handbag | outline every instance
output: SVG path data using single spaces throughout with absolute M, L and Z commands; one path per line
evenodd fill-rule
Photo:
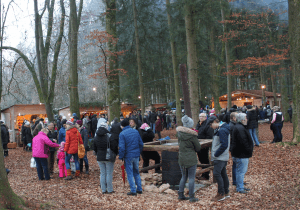
M 78 132 L 77 132 L 78 146 L 78 157 L 79 159 L 83 159 L 85 155 L 85 149 L 84 144 L 80 144 L 78 136 Z
M 110 143 L 109 136 L 107 136 L 107 145 L 106 156 L 106 160 L 113 162 L 114 162 L 116 158 L 116 154 L 110 149 Z
M 32 168 L 36 168 L 36 162 L 34 158 L 35 157 L 32 157 L 30 163 L 30 167 Z

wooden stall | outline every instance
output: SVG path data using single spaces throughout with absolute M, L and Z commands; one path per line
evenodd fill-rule
M 5 122 L 9 129 L 10 137 L 11 142 L 19 142 L 20 138 L 20 131 L 23 121 L 26 120 L 30 121 L 34 120 L 38 117 L 42 118 L 46 118 L 47 116 L 45 106 L 44 104 L 16 104 L 5 109 L 1 110 L 1 119 Z
M 267 104 L 271 106 L 272 108 L 274 105 L 274 97 L 273 92 L 264 91 L 265 95 L 265 99 L 263 101 L 262 99 L 263 97 L 262 90 L 236 90 L 231 92 L 232 96 L 231 106 L 236 105 L 239 107 L 241 107 L 249 105 L 262 106 L 262 102 L 264 101 L 264 106 Z M 227 94 L 219 97 L 219 101 L 220 105 L 223 109 L 227 107 Z M 278 103 L 280 107 L 281 105 L 281 94 L 277 93 L 276 94 L 277 100 L 277 105 Z

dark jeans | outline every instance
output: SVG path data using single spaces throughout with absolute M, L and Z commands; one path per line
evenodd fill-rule
M 48 158 L 49 168 L 49 173 L 53 173 L 54 169 L 55 155 L 56 151 L 50 151 L 50 154 Z
M 282 123 L 275 123 L 273 124 L 273 128 L 274 140 L 272 141 L 277 142 L 282 142 L 282 134 L 281 132 L 283 125 Z
M 142 155 L 143 161 L 143 168 L 148 167 L 149 165 L 149 161 L 150 159 L 155 160 L 155 164 L 159 164 L 160 162 L 160 157 L 157 151 L 143 151 L 141 155 Z M 155 167 L 155 171 L 156 173 L 159 172 L 160 168 L 161 167 L 157 167 L 156 169 Z M 146 173 L 148 173 L 148 171 L 143 172 Z
M 211 163 L 209 161 L 209 148 L 204 148 L 199 151 L 201 152 L 197 152 L 198 156 L 198 158 L 201 164 L 207 164 Z M 207 179 L 209 179 L 209 173 L 211 172 L 206 172 L 201 175 L 201 176 Z M 203 167 L 203 169 L 207 168 L 208 167 Z
M 40 180 L 49 180 L 50 178 L 50 177 L 48 169 L 48 163 L 47 158 L 38 158 L 34 157 L 34 158 L 36 162 L 36 166 L 39 179 Z M 45 174 L 45 179 L 44 177 Z
M 227 162 L 227 161 L 214 160 L 214 166 L 213 173 L 214 177 L 216 180 L 218 184 L 218 193 L 223 195 L 229 193 L 229 182 L 226 170 Z
M 87 157 L 87 151 L 85 151 L 85 155 L 83 159 L 79 159 L 80 161 L 79 160 L 80 164 L 80 169 L 81 173 L 83 169 L 83 161 L 85 164 L 86 169 L 88 165 L 89 166 L 88 160 Z
M 231 184 L 236 185 L 236 162 L 233 162 L 232 169 L 232 181 L 233 183 Z
M 160 139 L 161 139 L 161 135 L 160 131 L 157 131 L 158 137 Z
M 195 177 L 197 165 L 195 165 L 188 168 L 184 168 L 180 166 L 182 177 L 180 181 L 179 188 L 179 193 L 184 192 L 185 183 L 186 183 L 188 177 L 189 181 L 189 195 L 191 198 L 194 194 L 194 189 Z

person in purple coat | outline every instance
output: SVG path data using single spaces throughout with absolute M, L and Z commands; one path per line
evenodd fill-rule
M 39 179 L 40 180 L 49 180 L 50 178 L 49 172 L 48 169 L 48 164 L 47 159 L 50 153 L 49 147 L 59 147 L 59 144 L 52 142 L 47 136 L 47 135 L 49 131 L 47 128 L 44 128 L 33 138 L 32 143 L 32 157 L 34 157 L 36 164 L 37 171 Z

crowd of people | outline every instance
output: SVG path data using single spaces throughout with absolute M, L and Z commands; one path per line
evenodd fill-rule
M 127 195 L 135 196 L 142 193 L 141 179 L 139 172 L 140 155 L 143 161 L 143 168 L 149 166 L 149 159 L 154 160 L 157 165 L 161 160 L 159 153 L 155 151 L 143 151 L 143 145 L 147 142 L 153 142 L 156 133 L 159 140 L 162 130 L 176 128 L 179 147 L 179 164 L 182 176 L 179 186 L 178 196 L 179 200 L 188 200 L 193 203 L 198 200 L 194 195 L 194 187 L 196 170 L 198 161 L 206 167 L 213 163 L 213 174 L 218 186 L 218 193 L 211 201 L 220 201 L 230 197 L 229 190 L 229 183 L 226 168 L 230 152 L 233 160 L 232 171 L 232 184 L 236 186 L 236 191 L 245 194 L 251 189 L 244 187 L 244 177 L 247 171 L 249 160 L 252 156 L 254 146 L 259 147 L 260 143 L 257 135 L 258 121 L 261 115 L 258 108 L 248 105 L 246 109 L 235 106 L 228 110 L 222 109 L 219 114 L 212 109 L 200 109 L 199 120 L 196 124 L 191 118 L 184 114 L 181 120 L 183 126 L 177 126 L 176 117 L 171 111 L 157 112 L 147 112 L 142 115 L 136 111 L 126 117 L 122 115 L 109 123 L 105 115 L 87 115 L 80 118 L 74 113 L 70 121 L 61 116 L 54 122 L 48 122 L 38 118 L 33 122 L 24 121 L 21 131 L 24 151 L 31 152 L 35 162 L 39 180 L 50 180 L 54 172 L 54 164 L 58 164 L 59 172 L 59 177 L 69 181 L 83 173 L 83 162 L 85 166 L 85 173 L 89 175 L 89 162 L 87 156 L 89 149 L 93 151 L 100 169 L 100 189 L 103 194 L 109 194 L 114 193 L 113 186 L 113 176 L 114 164 L 117 156 L 124 163 L 130 190 Z M 281 131 L 284 119 L 279 107 L 275 106 L 271 111 L 270 123 L 274 136 L 273 143 L 282 141 Z M 9 138 L 7 126 L 1 122 L 1 134 L 4 151 L 4 157 L 8 155 L 7 145 Z M 209 155 L 209 148 L 201 148 L 199 139 L 213 139 L 212 144 L 211 155 Z M 197 178 L 201 180 L 209 180 L 211 172 L 207 171 Z M 187 178 L 189 182 L 189 198 L 185 197 L 184 189 Z M 85 152 L 80 159 L 78 145 L 84 145 Z M 161 173 L 160 167 L 156 167 L 154 172 Z M 73 162 L 75 172 L 72 173 L 71 166 Z

